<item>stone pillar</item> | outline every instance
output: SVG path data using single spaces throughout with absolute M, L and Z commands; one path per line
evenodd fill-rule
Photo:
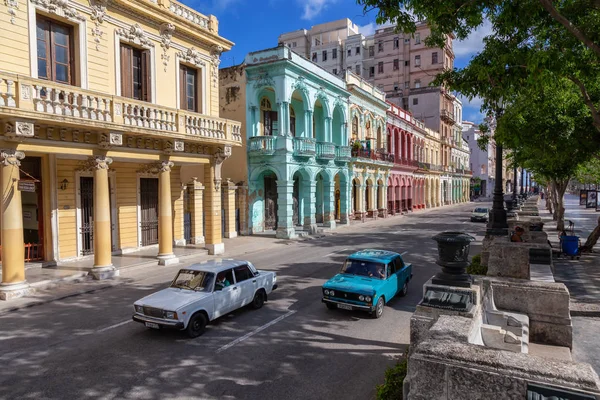
M 282 239 L 288 239 L 296 237 L 294 225 L 293 224 L 293 193 L 294 181 L 281 181 L 277 180 L 277 219 L 278 217 L 277 226 L 276 237 Z
M 227 146 L 223 148 L 217 148 L 210 163 L 204 165 L 205 176 L 204 181 L 206 187 L 204 207 L 206 226 L 205 246 L 208 250 L 210 255 L 215 255 L 224 253 L 224 245 L 222 241 L 222 231 L 221 226 L 222 222 L 221 205 L 221 171 L 223 162 L 231 156 L 231 147 Z
M 94 177 L 93 206 L 94 210 L 93 234 L 94 240 L 94 265 L 90 272 L 94 279 L 100 280 L 114 277 L 119 275 L 119 271 L 112 265 L 112 234 L 111 219 L 110 196 L 108 173 L 109 166 L 112 162 L 112 159 L 104 156 L 95 156 L 93 160 L 94 169 L 93 173 Z
M 193 179 L 191 197 L 190 202 L 191 200 L 192 226 L 192 231 L 191 244 L 202 244 L 205 242 L 203 225 L 203 194 L 205 187 L 194 177 Z
M 158 261 L 159 265 L 168 265 L 180 262 L 173 252 L 173 223 L 170 173 L 174 164 L 169 161 L 162 161 L 159 170 L 159 211 L 158 215 L 159 231 L 159 240 Z
M 224 236 L 227 238 L 233 238 L 237 237 L 236 222 L 236 213 L 235 194 L 237 188 L 234 183 L 228 180 L 223 186 L 224 196 L 224 201 L 223 208 L 225 211 L 225 229 Z
M 305 186 L 306 190 L 305 196 L 303 196 L 306 200 L 304 204 L 304 229 L 310 233 L 315 233 L 317 228 L 315 215 L 316 213 L 316 205 L 314 200 L 316 196 L 316 184 L 315 180 L 310 182 L 306 182 Z
M 340 181 L 340 224 L 348 224 L 350 219 L 351 205 L 351 186 L 346 182 Z
M 305 127 L 306 137 L 310 138 L 314 138 L 313 125 L 313 111 L 311 110 L 306 110 L 305 113 Z
M 323 206 L 324 210 L 323 215 L 323 222 L 325 227 L 331 228 L 335 228 L 336 224 L 335 219 L 335 182 L 327 181 L 323 183 Z M 340 195 L 341 197 L 341 190 Z
M 249 235 L 248 224 L 248 186 L 238 186 L 239 211 L 240 215 L 240 235 Z
M 32 291 L 25 278 L 23 219 L 21 193 L 18 189 L 18 184 L 20 177 L 19 168 L 20 162 L 25 156 L 23 152 L 3 148 L 0 152 L 0 166 L 2 170 L 0 181 L 3 196 L 1 221 L 2 265 L 2 282 L 0 286 L 0 300 L 7 300 L 27 295 Z
M 328 142 L 333 142 L 332 133 L 332 117 L 327 117 L 325 118 L 326 140 Z

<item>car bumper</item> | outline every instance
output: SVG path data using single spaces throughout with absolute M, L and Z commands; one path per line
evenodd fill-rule
M 156 324 L 161 328 L 176 329 L 180 330 L 184 328 L 184 323 L 180 321 L 170 321 L 162 319 L 151 317 L 141 314 L 136 313 L 132 317 L 133 321 L 145 324 L 145 323 L 149 323 Z
M 356 310 L 365 311 L 371 312 L 375 310 L 375 306 L 366 306 L 343 302 L 331 299 L 323 298 L 322 297 L 322 302 L 331 304 L 342 305 L 346 307 L 352 307 L 352 310 Z
M 471 217 L 471 221 L 476 222 L 476 221 L 479 222 L 487 222 L 488 220 L 488 218 L 484 217 Z

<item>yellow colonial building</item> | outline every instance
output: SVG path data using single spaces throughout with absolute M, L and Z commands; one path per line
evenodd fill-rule
M 213 255 L 223 252 L 222 236 L 235 237 L 235 185 L 221 177 L 221 166 L 231 153 L 232 146 L 241 146 L 240 123 L 219 118 L 218 66 L 221 52 L 231 48 L 231 42 L 219 36 L 217 18 L 199 13 L 173 0 L 6 0 L 0 4 L 0 117 L 0 181 L 3 198 L 1 218 L 2 274 L 0 298 L 4 299 L 21 295 L 28 291 L 24 265 L 26 261 L 56 262 L 93 256 L 92 276 L 102 278 L 119 274 L 112 262 L 113 255 L 156 245 L 159 264 L 175 263 L 174 245 L 203 244 Z

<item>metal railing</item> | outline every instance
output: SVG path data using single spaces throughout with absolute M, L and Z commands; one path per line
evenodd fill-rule
M 352 153 L 351 148 L 350 146 L 336 146 L 335 153 L 336 151 L 335 157 L 337 161 L 350 161 L 352 157 Z
M 331 160 L 335 158 L 336 148 L 334 144 L 333 143 L 325 142 L 317 142 L 316 145 L 316 156 L 320 159 Z
M 248 143 L 248 151 L 252 153 L 269 154 L 274 154 L 275 150 L 275 146 L 277 137 L 275 136 L 257 136 L 249 138 Z
M 310 138 L 295 137 L 293 140 L 293 154 L 296 156 L 310 156 L 315 155 L 316 151 L 316 142 L 314 139 Z

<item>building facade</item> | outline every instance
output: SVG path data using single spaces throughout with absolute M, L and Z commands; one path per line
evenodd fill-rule
M 242 219 L 242 231 L 251 234 L 274 230 L 278 238 L 292 238 L 301 233 L 314 233 L 318 226 L 333 228 L 338 224 L 346 224 L 352 216 L 351 203 L 351 175 L 349 164 L 352 159 L 348 131 L 351 93 L 347 90 L 345 81 L 318 67 L 284 46 L 249 53 L 243 65 L 221 70 L 221 95 L 224 100 L 221 116 L 235 117 L 243 113 L 244 140 L 247 150 L 233 153 L 234 162 L 225 167 L 226 174 L 248 186 L 247 202 L 248 216 Z M 240 166 L 247 165 L 247 171 Z
M 175 1 L 74 1 L 17 0 L 6 3 L 0 13 L 0 20 L 4 27 L 0 59 L 1 183 L 4 193 L 9 193 L 2 214 L 2 283 L 0 297 L 9 298 L 28 292 L 24 264 L 28 260 L 50 263 L 94 257 L 92 276 L 100 278 L 119 274 L 112 262 L 112 255 L 156 245 L 159 264 L 168 264 L 177 260 L 173 251 L 173 244 L 203 243 L 213 255 L 223 252 L 223 224 L 231 237 L 235 223 L 230 190 L 223 190 L 221 169 L 232 148 L 241 146 L 240 123 L 219 118 L 218 66 L 220 53 L 231 48 L 232 43 L 218 35 L 218 20 L 213 16 L 205 16 Z

